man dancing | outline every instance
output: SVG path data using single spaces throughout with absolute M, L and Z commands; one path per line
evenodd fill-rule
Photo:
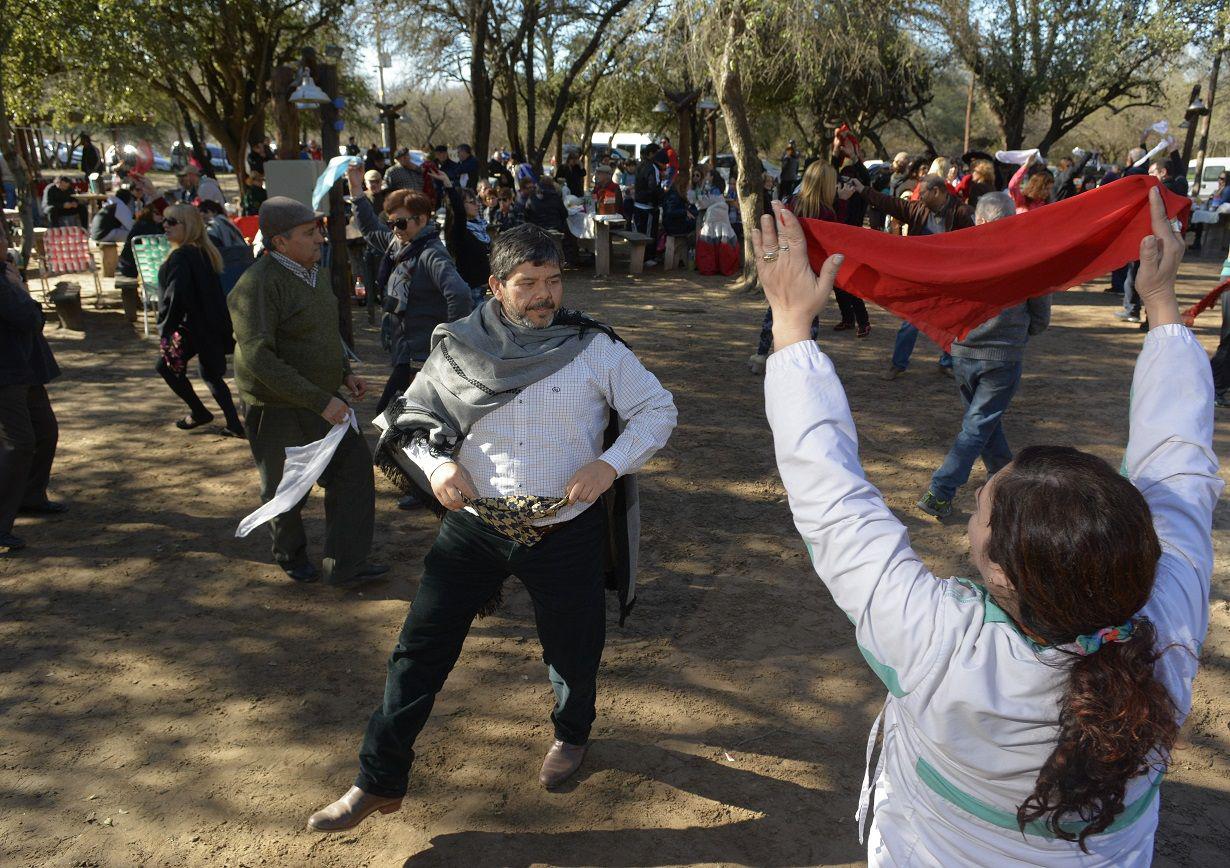
M 343 797 L 310 817 L 308 827 L 324 833 L 351 829 L 377 810 L 387 814 L 400 808 L 414 754 L 413 744 L 459 654 L 473 619 L 498 600 L 503 580 L 515 573 L 532 596 L 538 632 L 556 700 L 551 716 L 556 737 L 541 767 L 540 782 L 549 789 L 566 781 L 582 764 L 595 714 L 597 672 L 605 639 L 606 570 L 618 565 L 626 576 L 635 562 L 635 541 L 636 497 L 629 477 L 665 444 L 677 420 L 673 398 L 609 327 L 560 306 L 563 290 L 560 247 L 548 233 L 528 223 L 501 233 L 492 246 L 490 288 L 495 296 L 468 317 L 436 327 L 431 355 L 403 398 L 395 399 L 377 423 L 386 427 L 375 460 L 399 485 L 420 490 L 446 513 L 397 644 L 389 660 L 383 704 L 372 714 L 360 753 L 356 783 Z M 622 552 L 622 564 L 607 564 L 607 551 Z

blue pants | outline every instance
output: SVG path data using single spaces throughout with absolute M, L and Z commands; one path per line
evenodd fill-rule
M 1002 428 L 1002 419 L 1019 385 L 1022 373 L 1022 363 L 957 358 L 953 358 L 953 371 L 966 409 L 961 430 L 941 466 L 933 475 L 930 486 L 931 493 L 940 500 L 951 500 L 960 486 L 967 482 L 974 463 L 981 456 L 989 474 L 995 474 L 1012 460 L 1012 453 Z
M 918 328 L 903 320 L 895 339 L 892 361 L 894 366 L 903 370 L 907 369 L 919 332 Z M 942 351 L 939 360 L 939 366 L 949 368 L 953 366 L 952 357 L 946 352 Z

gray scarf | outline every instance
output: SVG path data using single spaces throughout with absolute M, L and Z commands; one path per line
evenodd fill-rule
M 437 326 L 431 338 L 431 353 L 405 394 L 391 402 L 378 422 L 384 429 L 376 450 L 375 463 L 399 488 L 442 510 L 434 501 L 428 481 L 403 451 L 415 439 L 424 438 L 433 453 L 452 456 L 460 442 L 478 420 L 507 403 L 522 390 L 562 369 L 582 352 L 600 331 L 618 341 L 612 329 L 573 310 L 559 309 L 549 327 L 539 329 L 518 325 L 505 318 L 499 300 L 490 299 L 467 317 Z

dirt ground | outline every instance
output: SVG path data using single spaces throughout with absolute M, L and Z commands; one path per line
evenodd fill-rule
M 854 647 L 851 628 L 808 567 L 774 468 L 759 379 L 744 370 L 764 306 L 753 296 L 732 296 L 723 281 L 687 275 L 600 280 L 575 271 L 567 276 L 567 300 L 613 323 L 677 398 L 681 421 L 670 444 L 643 472 L 644 532 L 641 598 L 625 629 L 612 622 L 602 672 L 594 748 L 576 782 L 551 794 L 536 784 L 537 769 L 550 740 L 550 693 L 525 592 L 513 581 L 502 613 L 478 622 L 417 746 L 420 753 L 402 812 L 370 820 L 356 833 L 322 837 L 304 830 L 306 817 L 349 787 L 364 723 L 381 694 L 385 661 L 413 595 L 436 521 L 396 510 L 391 486 L 380 479 L 375 558 L 393 564 L 390 580 L 360 593 L 291 584 L 270 562 L 264 530 L 243 541 L 232 537 L 238 520 L 258 504 L 256 474 L 245 444 L 170 425 L 184 410 L 154 373 L 155 346 L 124 321 L 112 291 L 103 310 L 87 309 L 85 334 L 47 328 L 65 375 L 50 388 L 62 428 L 53 493 L 73 505 L 63 518 L 18 520 L 30 548 L 0 565 L 0 864 L 30 866 L 809 865 L 862 863 L 853 820 L 867 732 L 885 693 Z M 935 370 L 936 348 L 921 340 L 907 376 L 884 382 L 896 320 L 875 310 L 873 335 L 822 334 L 851 396 L 868 473 L 909 528 L 915 545 L 938 574 L 970 575 L 964 529 L 974 486 L 962 490 L 954 519 L 940 525 L 913 507 L 960 425 L 960 402 L 952 382 Z M 1052 329 L 1031 343 L 1024 382 L 1006 426 L 1012 443 L 1067 442 L 1118 463 L 1125 443 L 1129 382 L 1142 334 L 1111 316 L 1117 302 L 1101 282 L 1057 297 Z M 1230 511 L 1222 506 L 1213 526 L 1217 560 L 1210 632 L 1183 743 L 1164 788 L 1156 862 L 1168 866 L 1222 864 L 1230 843 L 1230 585 Z M 374 332 L 359 311 L 361 372 L 379 385 L 387 372 Z M 1193 299 L 1214 285 L 1215 267 L 1193 262 L 1182 270 L 1183 297 Z M 1199 336 L 1211 352 L 1220 318 L 1213 311 L 1199 323 Z M 321 499 L 308 506 L 310 539 L 322 539 Z M 1230 418 L 1219 413 L 1217 450 L 1225 455 Z

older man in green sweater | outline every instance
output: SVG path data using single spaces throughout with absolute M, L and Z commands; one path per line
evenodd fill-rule
M 268 253 L 243 274 L 227 299 L 236 336 L 235 363 L 236 381 L 245 409 L 248 439 L 260 476 L 262 501 L 272 499 L 282 478 L 286 447 L 303 445 L 323 438 L 333 425 L 345 422 L 351 408 L 337 393 L 344 384 L 356 401 L 366 395 L 366 383 L 351 371 L 338 329 L 338 310 L 327 270 L 319 268 L 322 238 L 312 209 L 287 197 L 271 197 L 259 208 L 260 228 Z M 374 485 L 371 452 L 361 434 L 348 429 L 319 482 L 325 489 L 326 538 L 322 561 L 325 583 L 346 587 L 362 584 L 388 571 L 388 567 L 367 561 L 374 533 Z M 300 504 L 270 521 L 274 559 L 295 582 L 313 582 L 321 575 L 308 556 Z

